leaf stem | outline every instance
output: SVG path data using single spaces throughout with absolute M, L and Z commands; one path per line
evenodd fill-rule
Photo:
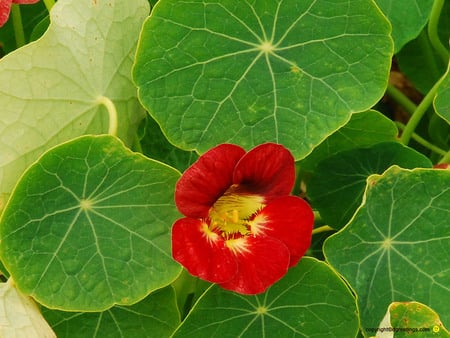
M 443 163 L 450 163 L 450 151 L 448 151 L 438 163 L 440 164 Z
M 402 92 L 393 85 L 392 84 L 388 84 L 386 91 L 387 94 L 405 109 L 408 113 L 412 115 L 417 108 L 417 106 Z
M 433 86 L 420 103 L 417 107 L 406 125 L 400 138 L 400 142 L 406 145 L 408 144 L 411 138 L 414 131 L 422 118 L 425 114 L 428 108 L 429 108 L 433 101 L 440 84 L 444 77 L 441 77 Z
M 444 64 L 447 64 L 449 59 L 449 53 L 446 47 L 442 43 L 440 39 L 438 34 L 438 30 L 439 18 L 444 4 L 444 0 L 434 0 L 428 24 L 428 34 L 430 42 L 433 47 L 436 51 L 440 58 L 443 60 Z
M 325 226 L 321 226 L 312 230 L 312 235 L 313 235 L 324 232 L 331 231 L 332 231 L 336 230 L 331 227 L 327 225 L 323 225 Z
M 109 127 L 108 134 L 115 136 L 117 136 L 117 129 L 118 125 L 117 118 L 117 113 L 116 108 L 114 104 L 108 97 L 104 96 L 98 96 L 96 103 L 104 105 L 108 112 L 109 116 Z
M 16 4 L 12 4 L 11 9 L 11 14 L 13 23 L 13 27 L 15 36 L 16 43 L 16 47 L 19 48 L 25 45 L 25 37 L 23 27 L 22 19 L 20 10 L 20 6 Z
M 423 146 L 438 154 L 442 156 L 444 156 L 448 153 L 446 151 L 440 148 L 423 138 L 419 135 L 415 133 L 414 132 L 411 136 L 412 140 L 413 139 Z M 405 125 L 398 121 L 395 121 L 395 122 L 399 129 L 403 130 L 405 127 Z
M 51 8 L 54 6 L 55 2 L 54 0 L 43 0 L 44 3 L 46 7 L 48 12 L 50 13 Z

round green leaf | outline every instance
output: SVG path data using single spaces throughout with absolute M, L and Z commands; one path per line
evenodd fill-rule
M 450 305 L 448 301 L 450 281 L 450 271 L 448 267 L 448 249 L 450 245 L 450 170 L 423 169 L 407 170 L 394 166 L 381 175 L 374 175 L 369 178 L 363 202 L 353 219 L 343 229 L 326 240 L 324 246 L 324 253 L 327 260 L 337 271 L 343 275 L 358 295 L 358 302 L 361 313 L 361 323 L 363 328 L 376 328 L 383 317 L 389 304 L 395 301 L 418 301 L 428 305 L 442 315 L 441 319 L 444 323 L 450 321 Z
M 212 286 L 206 293 L 202 295 L 189 314 L 175 333 L 173 337 L 291 337 L 295 336 L 312 337 L 326 337 L 330 336 L 341 337 L 355 337 L 358 331 L 358 323 L 357 310 L 354 297 L 342 280 L 332 271 L 328 265 L 313 258 L 304 257 L 296 267 L 292 268 L 284 278 L 270 288 L 264 294 L 252 296 L 246 296 L 224 290 L 217 286 Z
M 324 221 L 337 230 L 342 228 L 351 218 L 361 203 L 366 184 L 366 179 L 373 174 L 380 174 L 393 165 L 398 165 L 404 168 L 412 169 L 418 167 L 431 168 L 432 164 L 428 158 L 412 149 L 395 142 L 383 142 L 370 147 L 353 149 L 335 154 L 320 162 L 311 178 L 307 184 L 307 192 L 312 204 L 319 212 Z
M 398 52 L 408 41 L 412 40 L 419 35 L 420 32 L 426 24 L 433 4 L 433 0 L 374 0 L 387 17 L 391 23 L 392 27 L 392 37 L 394 41 L 395 48 L 395 52 Z
M 117 111 L 117 135 L 128 145 L 134 141 L 137 126 L 145 113 L 137 99 L 136 87 L 131 80 L 131 70 L 137 41 L 142 24 L 148 14 L 149 6 L 146 0 L 121 1 L 59 0 L 52 9 L 50 15 L 51 23 L 48 29 L 40 39 L 14 51 L 0 60 L 0 192 L 10 192 L 24 170 L 46 150 L 55 145 L 84 134 L 96 134 L 108 132 L 109 119 L 106 102 Z
M 172 287 L 169 286 L 153 293 L 138 303 L 131 306 L 116 306 L 103 312 L 76 313 L 45 309 L 43 310 L 43 314 L 59 338 L 84 338 L 89 337 L 96 338 L 109 337 L 169 337 L 180 323 L 180 318 L 176 304 L 175 294 Z
M 408 337 L 415 334 L 436 337 L 450 337 L 449 333 L 441 322 L 437 313 L 427 306 L 418 302 L 394 302 L 389 305 L 388 310 L 379 327 L 379 331 L 386 330 L 386 328 L 395 328 L 395 331 L 392 336 L 393 338 Z
M 116 304 L 132 304 L 143 298 L 151 292 L 172 282 L 180 272 L 180 266 L 172 260 L 170 249 L 170 230 L 172 222 L 179 216 L 173 201 L 174 187 L 180 174 L 172 168 L 128 150 L 118 139 L 110 136 L 84 136 L 56 147 L 46 153 L 25 172 L 10 198 L 2 216 L 0 224 L 0 254 L 3 262 L 20 289 L 47 307 L 75 311 L 102 311 Z
M 378 101 L 385 89 L 392 56 L 392 44 L 388 22 L 371 0 L 355 0 L 261 1 L 197 0 L 193 1 L 159 0 L 144 26 L 137 52 L 133 76 L 139 88 L 139 97 L 172 143 L 181 148 L 203 152 L 218 143 L 227 142 L 235 143 L 247 148 L 269 141 L 281 143 L 291 149 L 296 159 L 302 158 L 329 135 L 347 122 L 352 113 L 366 110 Z

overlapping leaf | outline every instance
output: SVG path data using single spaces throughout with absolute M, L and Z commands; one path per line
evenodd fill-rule
M 296 159 L 302 158 L 329 135 L 347 122 L 352 113 L 366 110 L 378 101 L 386 86 L 392 51 L 389 24 L 373 2 L 368 0 L 346 1 L 298 0 L 268 1 L 193 1 L 159 0 L 144 26 L 139 45 L 133 75 L 139 89 L 139 97 L 172 143 L 181 148 L 203 152 L 218 143 L 227 142 L 236 143 L 248 148 L 267 141 L 282 143 L 292 151 Z
M 24 33 L 24 38 L 28 40 L 36 24 L 38 24 L 48 13 L 42 0 L 34 4 L 28 4 L 25 6 L 21 6 L 21 15 Z M 14 27 L 12 16 L 8 20 L 5 25 L 1 27 L 0 32 L 0 51 L 6 54 L 12 51 L 17 48 L 16 43 L 15 36 Z
M 450 124 L 450 67 L 446 73 L 442 81 L 439 86 L 438 91 L 434 103 L 435 108 L 437 113 L 443 118 Z
M 444 60 L 442 50 L 437 51 L 430 41 L 427 27 L 426 25 L 417 38 L 407 43 L 396 55 L 396 60 L 401 71 L 405 75 L 408 80 L 412 82 L 415 88 L 425 95 L 441 77 L 446 71 L 448 64 L 448 59 Z M 442 7 L 437 28 L 438 37 L 433 37 L 440 39 L 442 46 L 450 47 L 448 43 L 450 34 L 450 4 L 448 1 L 438 2 L 442 3 Z M 405 12 L 410 12 L 409 4 L 403 11 L 391 14 L 399 16 L 399 20 L 403 22 L 402 18 Z M 436 1 L 419 1 L 418 6 L 427 6 Z M 403 1 L 398 1 L 399 5 L 404 5 Z M 395 7 L 396 1 L 392 1 Z
M 327 158 L 319 163 L 313 175 L 309 181 L 307 191 L 313 205 L 320 213 L 323 220 L 335 229 L 340 229 L 349 221 L 361 203 L 367 179 L 371 174 L 381 174 L 392 165 L 397 165 L 403 168 L 412 169 L 418 167 L 431 168 L 432 164 L 428 158 L 414 150 L 396 142 L 384 142 L 365 148 L 357 148 L 341 152 Z
M 401 71 L 414 86 L 415 90 L 416 89 L 425 96 L 428 92 L 446 71 L 447 64 L 444 64 L 442 60 L 432 46 L 426 31 L 424 29 L 418 37 L 407 44 L 396 55 L 396 60 Z
M 119 140 L 110 136 L 84 136 L 51 149 L 26 171 L 10 198 L 2 216 L 0 224 L 1 259 L 22 292 L 33 297 L 46 307 L 77 311 L 102 311 L 116 304 L 132 304 L 143 298 L 151 292 L 172 282 L 180 272 L 180 268 L 170 255 L 170 226 L 179 215 L 173 201 L 173 192 L 179 173 L 172 168 L 128 150 Z
M 375 174 L 369 178 L 363 204 L 349 224 L 336 234 L 328 238 L 324 245 L 324 254 L 331 265 L 344 276 L 358 295 L 362 328 L 376 328 L 383 317 L 389 304 L 396 301 L 418 301 L 431 307 L 440 314 L 444 324 L 450 322 L 450 306 L 447 300 L 450 290 L 450 272 L 448 268 L 448 260 L 443 258 L 449 256 L 450 236 L 450 170 L 422 169 L 408 170 L 393 166 L 381 176 Z
M 395 52 L 397 52 L 409 41 L 417 37 L 422 29 L 426 25 L 433 4 L 433 0 L 374 0 L 388 18 L 392 25 L 392 35 L 395 47 Z
M 13 281 L 11 279 L 4 283 L 0 283 L 0 333 L 1 337 L 9 337 L 13 338 L 18 337 L 31 337 L 56 338 L 55 334 L 40 312 L 39 308 L 35 302 L 30 298 L 20 293 L 16 288 Z
M 136 89 L 131 80 L 131 70 L 136 44 L 142 23 L 148 14 L 149 6 L 147 0 L 123 1 L 59 0 L 52 9 L 49 29 L 39 40 L 14 51 L 0 60 L 0 192 L 10 192 L 21 174 L 39 155 L 52 146 L 80 135 L 88 133 L 100 134 L 108 131 L 108 114 L 103 103 L 110 102 L 114 105 L 118 115 L 118 135 L 128 144 L 133 142 L 137 124 L 142 118 L 144 113 L 136 97 Z
M 263 294 L 254 296 L 246 296 L 224 290 L 217 286 L 213 286 L 201 297 L 185 320 L 175 333 L 173 337 L 290 337 L 297 336 L 312 337 L 316 336 L 355 337 L 358 331 L 358 321 L 356 304 L 351 292 L 339 277 L 332 271 L 328 265 L 313 258 L 304 257 L 295 268 L 291 269 L 283 279 L 275 284 Z
M 422 336 L 443 337 L 450 337 L 449 333 L 443 325 L 438 316 L 431 308 L 421 303 L 412 301 L 413 302 L 394 302 L 389 305 L 388 310 L 385 316 L 379 326 L 379 332 L 390 334 L 392 338 L 409 337 L 416 334 Z M 395 332 L 387 331 L 391 328 L 395 328 Z
M 140 142 L 143 154 L 149 157 L 163 162 L 181 171 L 182 172 L 195 162 L 198 156 L 195 152 L 184 151 L 170 144 L 162 133 L 160 128 L 154 120 L 148 115 L 145 120 L 145 125 L 141 127 L 142 135 Z
M 169 337 L 179 324 L 180 320 L 173 289 L 169 286 L 153 293 L 138 303 L 131 306 L 116 306 L 103 312 L 91 313 L 80 313 L 66 312 L 44 309 L 43 314 L 57 334 L 58 338 L 83 338 L 90 337 L 94 338 L 111 337 Z
M 305 159 L 300 162 L 300 167 L 302 171 L 313 172 L 317 164 L 321 161 L 340 152 L 356 148 L 367 147 L 383 142 L 390 142 L 395 141 L 398 133 L 397 128 L 393 122 L 385 116 L 374 110 L 370 110 L 356 114 L 353 114 L 349 122 L 330 136 L 310 153 Z

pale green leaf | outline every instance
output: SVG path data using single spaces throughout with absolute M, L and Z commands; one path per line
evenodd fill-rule
M 3 263 L 22 291 L 47 307 L 75 311 L 102 311 L 116 304 L 133 304 L 155 290 L 171 283 L 181 271 L 180 267 L 172 258 L 170 250 L 170 231 L 172 223 L 180 216 L 174 204 L 174 188 L 180 174 L 173 168 L 130 151 L 117 138 L 106 136 L 84 136 L 51 149 L 26 171 L 10 197 L 0 221 L 0 254 Z
M 109 122 L 108 112 L 103 103 L 108 100 L 112 102 L 117 112 L 118 126 L 118 135 L 127 144 L 131 144 L 134 140 L 137 124 L 145 114 L 136 97 L 136 89 L 131 80 L 131 70 L 137 41 L 141 26 L 150 9 L 147 0 L 121 1 L 59 0 L 52 9 L 49 29 L 40 39 L 12 52 L 0 60 L 0 192 L 10 192 L 21 174 L 41 154 L 52 146 L 80 135 L 90 133 L 96 134 L 108 132 Z
M 5 283 L 0 283 L 0 336 L 4 338 L 24 338 L 29 337 L 50 338 L 57 337 L 42 315 L 36 303 L 31 298 L 24 295 L 16 288 L 11 278 Z

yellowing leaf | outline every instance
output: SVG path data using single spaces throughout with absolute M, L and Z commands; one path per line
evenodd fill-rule
M 0 284 L 0 336 L 4 338 L 34 337 L 47 338 L 56 337 L 56 335 L 41 314 L 35 302 L 29 297 L 23 295 L 16 287 L 12 279 L 9 279 L 7 283 Z
M 108 131 L 109 119 L 105 102 L 112 103 L 118 115 L 118 127 L 117 134 L 127 145 L 132 143 L 138 123 L 145 115 L 136 97 L 136 89 L 131 80 L 131 72 L 137 40 L 142 23 L 150 10 L 147 0 L 120 1 L 116 0 L 101 1 L 83 0 L 59 0 L 50 13 L 51 23 L 47 31 L 40 39 L 12 52 L 0 60 L 0 193 L 10 193 L 18 178 L 28 165 L 35 161 L 44 151 L 55 145 L 81 135 L 104 133 Z

